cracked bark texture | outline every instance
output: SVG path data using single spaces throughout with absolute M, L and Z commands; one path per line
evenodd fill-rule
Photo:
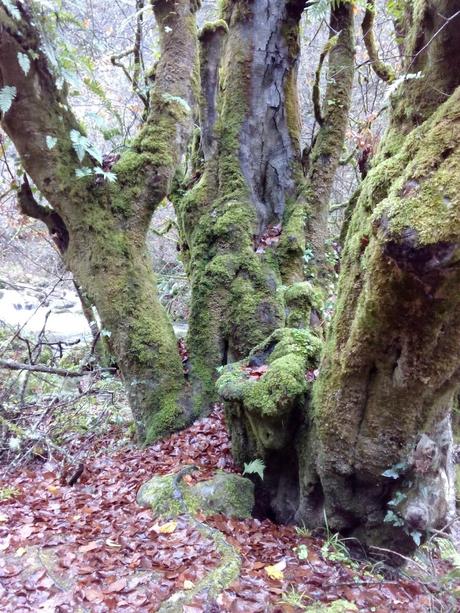
M 14 143 L 26 171 L 54 209 L 44 222 L 59 219 L 60 234 L 67 242 L 61 245 L 65 262 L 78 284 L 98 310 L 104 327 L 111 332 L 110 344 L 124 377 L 140 440 L 151 440 L 181 426 L 191 418 L 187 405 L 181 364 L 172 327 L 158 300 L 153 273 L 145 242 L 148 225 L 155 208 L 170 191 L 172 179 L 185 149 L 192 127 L 192 116 L 185 106 L 194 107 L 194 84 L 197 49 L 194 15 L 189 0 L 157 0 L 153 4 L 156 19 L 160 25 L 162 54 L 156 70 L 155 89 L 150 92 L 150 112 L 134 142 L 116 165 L 117 183 L 109 185 L 95 176 L 77 179 L 74 172 L 82 165 L 93 169 L 98 163 L 89 155 L 80 163 L 71 143 L 70 130 L 82 130 L 69 107 L 65 88 L 56 87 L 57 78 L 49 64 L 30 8 L 22 3 L 15 3 L 21 19 L 16 19 L 4 5 L 0 8 L 0 86 L 15 86 L 17 94 L 10 109 L 1 118 L 1 124 Z M 18 64 L 18 52 L 27 54 L 32 65 L 26 76 Z M 56 145 L 50 149 L 46 144 L 47 135 L 56 139 Z
M 235 1 L 223 2 L 221 21 L 205 25 L 200 35 L 202 92 L 201 103 L 202 146 L 205 162 L 201 177 L 176 204 L 183 243 L 182 254 L 192 282 L 192 304 L 188 343 L 195 403 L 207 404 L 215 398 L 216 368 L 241 358 L 284 322 L 283 303 L 276 291 L 284 278 L 302 268 L 301 258 L 304 248 L 304 229 L 305 201 L 302 197 L 303 177 L 300 162 L 299 125 L 297 94 L 295 87 L 299 52 L 298 28 L 304 2 L 289 0 L 278 2 L 267 0 Z M 282 236 L 276 246 L 258 249 L 263 234 L 278 224 L 283 225 Z
M 449 412 L 460 381 L 460 324 L 458 316 L 460 305 L 460 182 L 460 80 L 454 68 L 460 56 L 459 17 L 448 19 L 460 9 L 460 2 L 414 2 L 412 24 L 407 42 L 408 66 L 415 66 L 421 78 L 405 80 L 393 96 L 390 126 L 373 166 L 361 187 L 345 243 L 335 316 L 327 339 L 319 376 L 314 388 L 314 429 L 305 439 L 306 458 L 316 457 L 316 462 L 305 461 L 301 486 L 301 501 L 296 519 L 308 522 L 314 513 L 324 507 L 330 527 L 362 538 L 365 542 L 409 550 L 415 547 L 410 535 L 445 525 L 453 512 L 452 441 Z M 398 522 L 387 520 L 390 509 L 399 516 Z M 399 492 L 403 497 L 398 505 L 391 502 Z M 389 470 L 396 472 L 393 479 L 382 474 Z

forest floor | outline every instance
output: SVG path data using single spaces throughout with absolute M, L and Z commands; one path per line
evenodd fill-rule
M 123 426 L 112 426 L 107 433 L 91 440 L 82 475 L 73 486 L 63 485 L 57 463 L 36 461 L 0 479 L 0 610 L 4 612 L 41 611 L 124 611 L 129 612 L 158 611 L 178 591 L 190 590 L 218 564 L 220 557 L 212 541 L 204 536 L 185 517 L 166 523 L 153 517 L 152 512 L 136 505 L 136 494 L 140 485 L 154 475 L 172 473 L 184 464 L 196 464 L 200 470 L 193 475 L 194 480 L 208 479 L 217 468 L 235 472 L 221 408 L 216 408 L 210 416 L 195 423 L 192 427 L 148 448 L 140 449 L 125 443 L 117 449 L 117 441 L 124 441 Z M 434 553 L 426 553 L 429 564 L 419 561 L 412 566 L 420 576 L 411 576 L 408 569 L 390 574 L 382 563 L 354 559 L 338 536 L 312 535 L 306 530 L 253 519 L 241 521 L 217 515 L 202 520 L 220 531 L 241 556 L 240 577 L 210 602 L 202 593 L 191 599 L 184 608 L 169 609 L 191 613 L 228 611 L 234 613 L 313 611 L 368 611 L 372 612 L 457 611 L 449 589 L 443 588 L 443 578 L 450 567 Z M 85 442 L 76 437 L 69 445 L 69 452 Z

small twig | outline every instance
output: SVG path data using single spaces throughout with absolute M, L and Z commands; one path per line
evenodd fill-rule
M 376 546 L 369 545 L 370 549 L 371 549 L 387 553 L 398 556 L 402 559 L 403 559 L 407 562 L 412 563 L 418 567 L 422 572 L 426 573 L 427 569 L 413 559 L 403 555 L 395 551 L 388 549 Z

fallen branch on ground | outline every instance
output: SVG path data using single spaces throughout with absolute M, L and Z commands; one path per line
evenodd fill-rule
M 72 371 L 67 369 L 51 367 L 39 364 L 34 365 L 30 364 L 22 363 L 11 360 L 0 359 L 0 367 L 9 370 L 24 370 L 32 372 L 37 372 L 56 375 L 64 377 L 82 377 L 93 371 L 84 370 L 82 371 Z M 97 371 L 100 372 L 115 372 L 116 368 L 102 368 Z

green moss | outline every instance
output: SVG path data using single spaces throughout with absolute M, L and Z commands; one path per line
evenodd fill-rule
M 225 20 L 221 19 L 211 22 L 207 22 L 203 25 L 201 30 L 199 34 L 199 39 L 202 40 L 220 30 L 225 33 L 228 33 L 228 26 Z
M 299 282 L 293 284 L 286 289 L 284 293 L 284 297 L 286 308 L 286 326 L 293 328 L 305 328 L 310 326 L 310 321 L 311 311 L 314 310 L 319 314 L 322 312 L 324 304 L 324 297 L 321 289 L 315 288 L 308 282 Z
M 279 416 L 289 412 L 299 397 L 306 392 L 308 387 L 305 376 L 307 369 L 316 365 L 321 347 L 321 341 L 307 330 L 301 330 L 285 328 L 276 331 L 263 343 L 254 349 L 246 360 L 226 367 L 216 384 L 218 392 L 224 400 L 240 402 L 247 411 L 256 413 L 261 417 L 270 417 Z M 257 380 L 251 378 L 244 369 L 253 357 L 266 354 L 268 348 L 272 348 L 270 354 L 266 356 L 267 371 Z

